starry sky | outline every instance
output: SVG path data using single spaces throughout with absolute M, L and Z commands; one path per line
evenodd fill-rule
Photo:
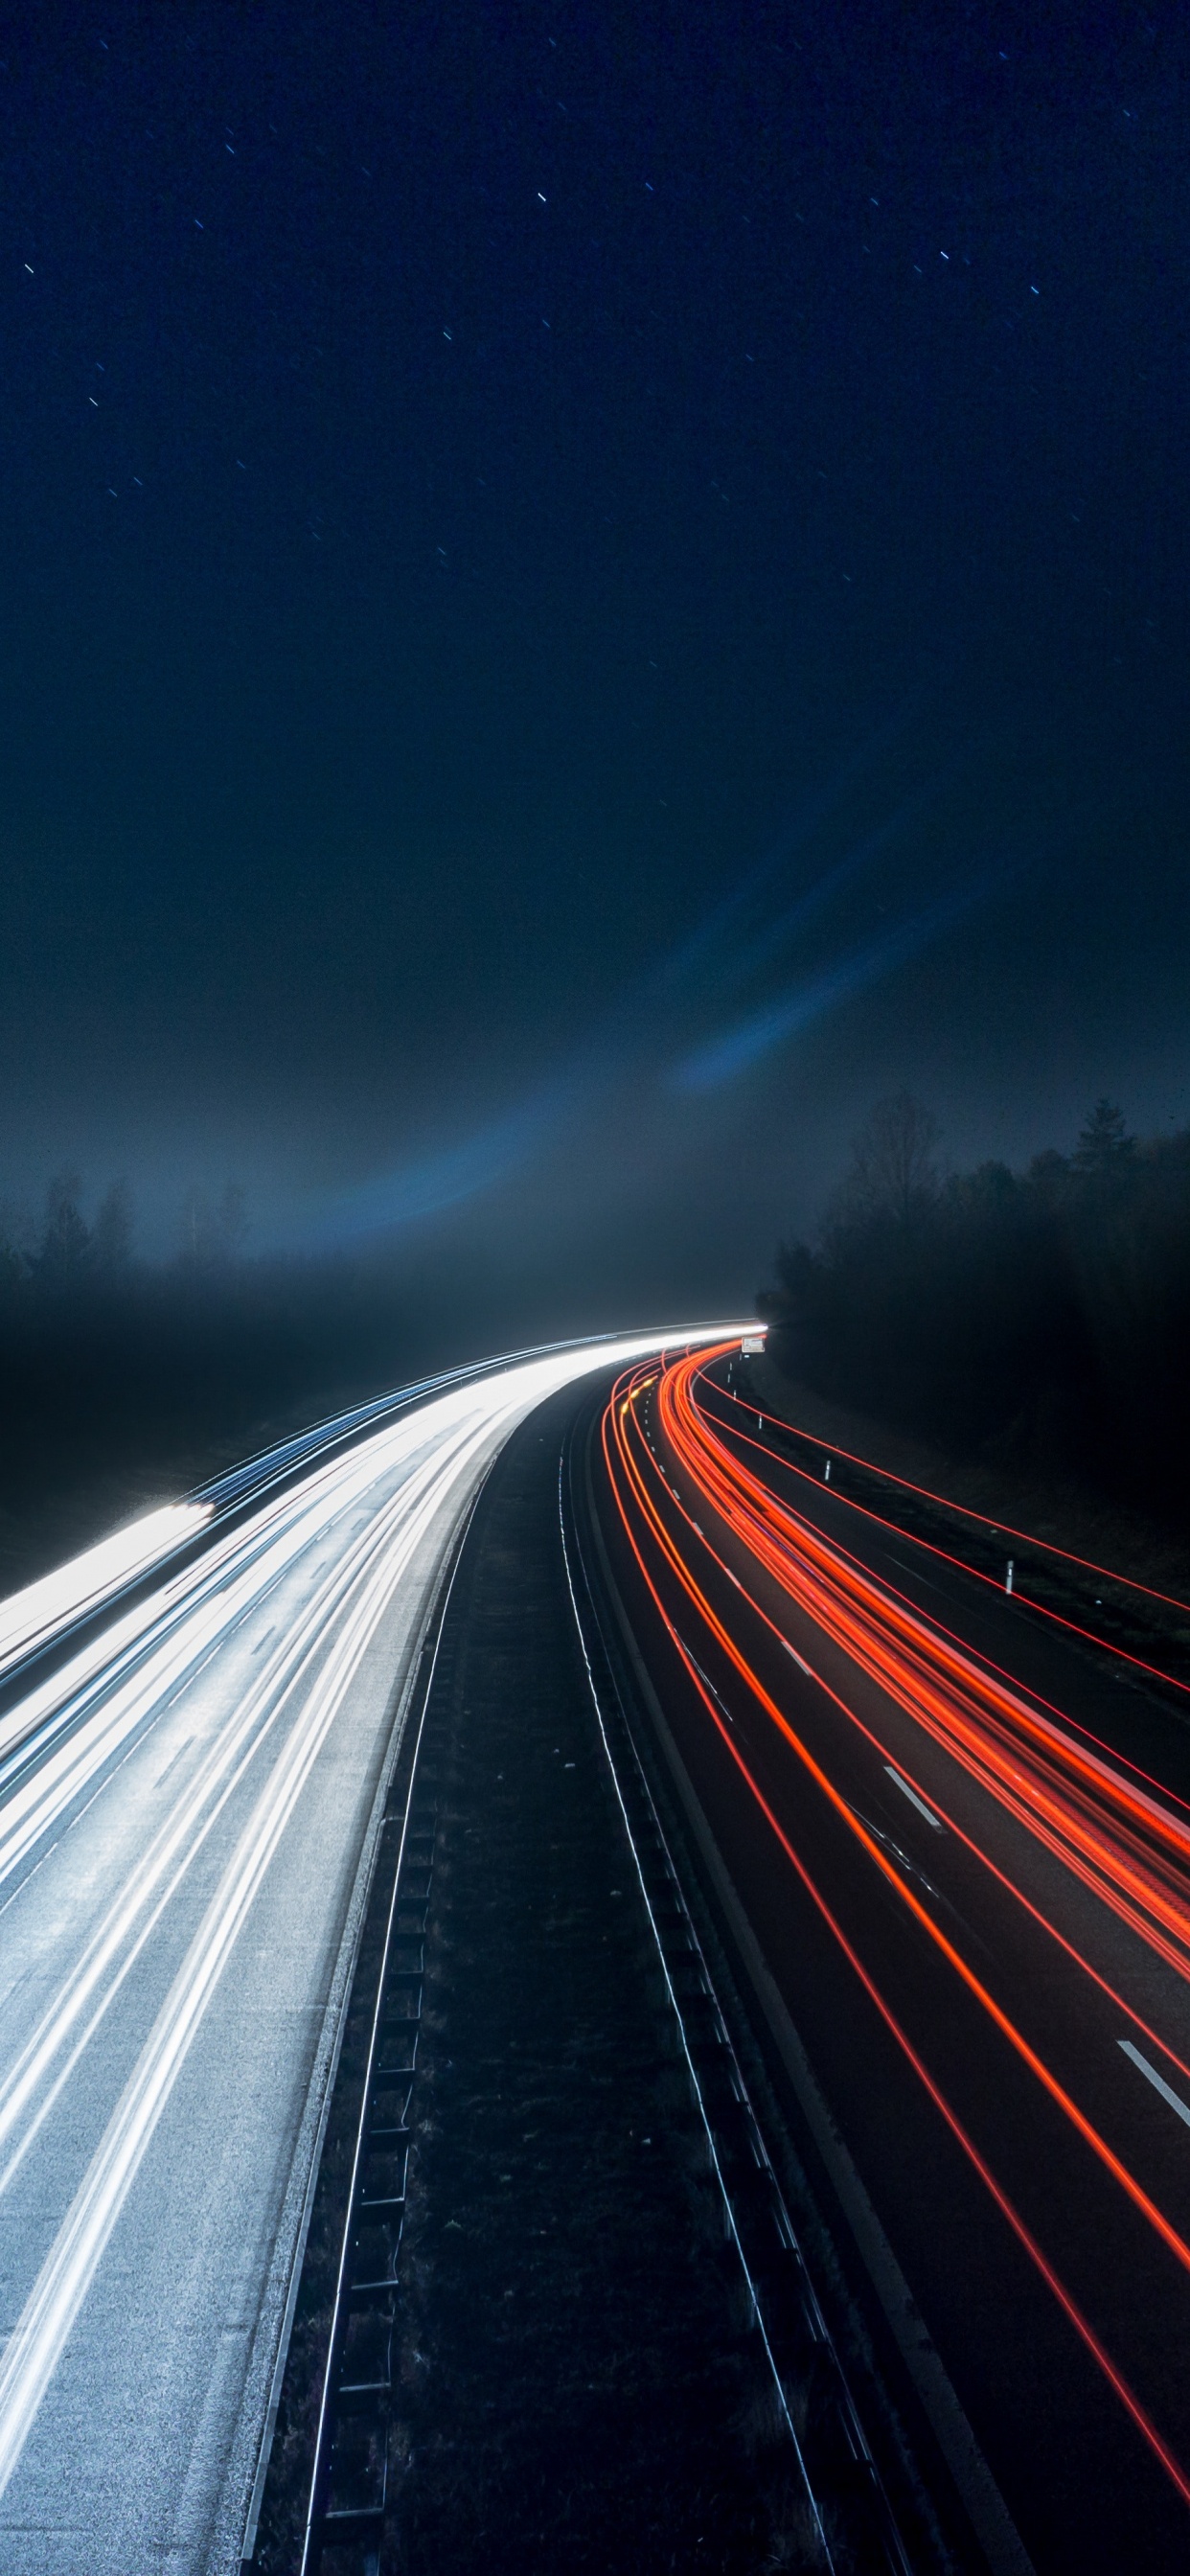
M 1143 1132 L 1190 1121 L 1186 1006 L 1190 27 L 1177 7 L 640 0 L 627 7 L 458 0 L 148 6 L 10 17 L 0 81 L 0 579 L 3 1196 L 34 1204 L 53 1170 L 132 1180 L 145 1246 L 165 1249 L 186 1186 L 243 1183 L 257 1249 L 387 1243 L 426 1279 L 460 1265 L 557 1326 L 749 1296 L 779 1234 L 809 1224 L 872 1098 L 907 1083 L 932 1105 L 953 1162 L 1068 1142 L 1093 1096 L 1112 1093 Z

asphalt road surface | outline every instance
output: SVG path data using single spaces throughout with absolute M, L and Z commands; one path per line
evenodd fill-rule
M 924 2407 L 993 2565 L 1051 2571 L 1174 2570 L 1190 2561 L 1190 1694 L 1157 1682 L 1104 1643 L 1071 1634 L 895 1527 L 884 1527 L 825 1481 L 825 1459 L 805 1476 L 727 1378 L 727 1363 L 694 1359 L 627 1370 L 604 1417 L 602 1516 L 624 1603 L 680 1762 L 809 2070 L 826 2168 L 868 2215 L 872 2269 Z
M 492 1456 L 529 1409 L 569 1379 L 659 1345 L 662 1335 L 568 1349 L 470 1381 L 314 1463 L 198 1546 L 203 1514 L 166 1519 L 51 1579 L 0 1614 L 0 1662 L 12 1673 L 31 1645 L 42 1657 L 26 1687 L 9 1686 L 0 1735 L 0 2566 L 39 2576 L 123 2576 L 236 2568 L 378 1811 L 403 1690 L 459 1527 Z

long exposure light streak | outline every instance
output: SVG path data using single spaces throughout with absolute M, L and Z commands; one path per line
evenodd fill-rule
M 1031 2072 L 1035 2075 L 1117 2182 L 1121 2185 L 1184 2268 L 1190 2273 L 1190 2248 L 1082 2112 L 1042 2058 L 933 1919 L 782 1712 L 709 1603 L 658 1521 L 653 1520 L 654 1531 L 666 1556 L 709 1631 L 855 1839 Z M 649 1510 L 635 1472 L 630 1468 L 638 1500 Z M 684 1649 L 684 1660 L 693 1665 L 688 1649 Z
M 956 1816 L 932 1791 L 933 1812 L 920 1787 L 901 1776 L 901 1769 L 889 1759 L 886 1741 L 839 1691 L 798 1653 L 759 1600 L 750 1594 L 686 1512 L 675 1489 L 665 1486 L 698 1538 L 703 1549 L 746 1602 L 758 1621 L 817 1685 L 854 1730 L 875 1749 L 886 1769 L 934 1825 L 944 1816 L 946 1828 L 1045 1934 L 1134 2026 L 1156 2044 L 1190 2083 L 1190 2065 L 1086 1955 L 1027 1892 L 963 1826 Z M 1003 1794 L 1000 1784 L 983 1774 L 976 1763 L 968 1763 L 969 1774 L 993 1794 L 1000 1794 L 1000 1803 L 1100 1897 L 1112 1902 L 1110 1895 L 1081 1862 L 1040 1824 L 1034 1811 Z M 1188 1973 L 1182 1952 L 1163 1940 L 1151 1925 L 1118 1900 L 1115 1910 L 1182 1977 Z M 632 1395 L 645 1392 L 655 1382 L 651 1373 L 636 1377 Z
M 689 1671 L 731 1756 L 818 1911 L 910 2065 L 1019 2240 L 1185 2501 L 1190 2505 L 1190 2479 L 1051 2264 L 912 2043 L 786 1835 L 713 1706 L 689 1655 L 683 1654 Z M 670 1626 L 670 1633 L 681 1654 L 682 1642 Z
M 450 1442 L 421 1478 L 412 1509 L 403 1493 L 384 1515 L 384 1544 L 367 1550 L 373 1562 L 357 1598 L 351 1596 L 341 1632 L 287 1742 L 285 1755 L 260 1795 L 160 2015 L 0 2363 L 0 2492 L 7 2483 L 78 2311 L 108 2242 L 205 2006 L 369 1642 L 441 1499 L 444 1478 L 461 1476 L 487 1436 L 486 1425 Z M 47 2052 L 44 2036 L 20 2093 L 22 2099 Z M 84 1990 L 91 1992 L 100 1963 L 92 1961 Z M 0 2185 L 8 2181 L 18 2159 L 13 2157 Z M 113 1924 L 105 1950 L 119 1933 Z
M 1016 1580 L 1012 1588 L 1016 1601 L 1050 1624 L 1086 1642 L 1109 1657 L 1190 1697 L 1190 1683 L 1026 1592 Z M 775 1449 L 742 1423 L 733 1427 L 733 1436 L 756 1456 L 818 1491 L 819 1479 Z M 912 1533 L 912 1543 L 933 1558 L 959 1570 L 966 1577 L 998 1595 L 1003 1588 L 1002 1579 L 918 1533 Z M 862 1519 L 901 1539 L 908 1535 L 901 1527 L 834 1483 L 831 1497 Z M 1103 1580 L 1127 1585 L 1154 1601 L 1190 1614 L 1190 1609 L 1171 1596 L 1162 1595 L 1123 1576 L 1109 1576 L 1105 1568 L 1087 1568 Z M 727 1390 L 716 1389 L 721 1394 L 751 1422 L 752 1409 Z M 1088 1563 L 1053 1547 L 1049 1552 L 1078 1568 Z M 885 1481 L 902 1483 L 903 1490 L 924 1495 L 926 1491 L 886 1477 Z M 1006 1532 L 1024 1544 L 1044 1546 L 1045 1542 L 1025 1541 L 1022 1533 Z M 875 1475 L 884 1472 L 867 1468 L 867 1462 L 855 1461 Z M 850 1455 L 835 1449 L 831 1458 Z M 943 1505 L 950 1511 L 959 1506 Z
M 1190 1613 L 1190 1602 L 1079 1554 L 1052 1541 L 1007 1522 L 993 1522 L 989 1516 L 844 1448 L 836 1441 L 824 1442 L 820 1436 L 769 1411 L 764 1417 L 797 1438 L 820 1449 L 829 1446 L 833 1456 L 846 1460 L 881 1482 L 930 1502 L 965 1520 L 982 1531 L 1006 1537 L 1130 1591 L 1134 1591 L 1162 1605 Z M 733 1403 L 744 1404 L 730 1389 L 723 1389 Z
M 0 2196 L 30 2148 L 85 2047 L 92 2040 L 184 1876 L 190 1870 L 235 1791 L 281 1721 L 293 1695 L 317 1662 L 331 1626 L 377 1559 L 380 1565 L 380 1606 L 387 1599 L 440 1496 L 444 1471 L 465 1467 L 469 1444 L 462 1430 L 435 1450 L 347 1551 L 328 1584 L 288 1633 L 242 1701 L 229 1728 L 220 1733 L 127 1879 L 115 1904 L 81 1954 L 71 1983 L 54 2000 L 17 2057 L 0 2078 L 0 2155 L 22 2120 L 19 2144 L 0 2167 Z M 25 2117 L 54 2064 L 69 2048 L 52 2085 L 41 2093 L 33 2117 Z
M 721 1744 L 820 1914 L 958 2142 L 1184 2500 L 1190 2503 L 1190 2479 L 938 2084 L 828 1901 L 757 1776 L 736 1720 L 698 1656 L 721 1660 L 827 1803 L 830 1812 L 989 2022 L 1184 2273 L 1190 2272 L 1190 2243 L 942 1927 L 775 1698 L 735 1631 L 733 1613 L 708 1598 L 706 1579 L 725 1577 L 746 1615 L 789 1651 L 852 1730 L 874 1747 L 932 1824 L 942 1821 L 1081 1973 L 1185 2076 L 1184 2060 L 952 1814 L 933 1783 L 929 1789 L 794 1646 L 759 1595 L 766 1577 L 1047 1852 L 1183 1981 L 1190 1977 L 1190 1829 L 1183 1817 L 1020 1693 L 783 1502 L 715 1431 L 697 1400 L 698 1380 L 720 1354 L 704 1352 L 667 1366 L 639 1368 L 622 1379 L 604 1416 L 603 1445 L 611 1487 L 629 1544 L 663 1627 Z M 696 1653 L 676 1623 L 665 1595 L 675 1583 L 708 1642 Z M 709 1516 L 757 1569 L 750 1586 L 727 1559 Z M 1147 2064 L 1132 2042 L 1120 2043 L 1132 2061 Z M 656 1436 L 640 1419 L 647 1398 Z
M 693 1400 L 691 1363 L 666 1371 L 659 1393 L 659 1416 L 681 1466 L 753 1555 L 808 1615 L 1020 1820 L 1184 1974 L 1190 1973 L 1190 1908 L 1183 1874 L 1190 1863 L 1190 1824 L 974 1660 L 945 1630 L 926 1619 L 775 1498 L 708 1428 Z
M 189 1502 L 165 1505 L 145 1515 L 0 1602 L 0 1673 L 71 1619 L 96 1608 L 123 1585 L 154 1567 L 200 1532 L 212 1512 L 209 1502 Z
M 188 1553 L 131 1603 L 113 1598 L 107 1623 L 5 1712 L 0 1725 L 0 1878 L 10 1974 L 0 2000 L 0 2188 L 6 2242 L 5 2341 L 0 2366 L 0 2489 L 7 2533 L 42 2514 L 39 2480 L 53 2475 L 59 2363 L 95 2349 L 93 2289 L 116 2230 L 132 2229 L 131 2279 L 146 2272 L 145 2195 L 166 2191 L 178 2152 L 199 2159 L 191 2178 L 197 2244 L 222 2228 L 247 2281 L 208 2283 L 212 2314 L 251 2313 L 270 2283 L 280 2206 L 318 2037 L 367 1820 L 390 1738 L 397 1651 L 411 1656 L 454 1534 L 496 1449 L 532 1407 L 588 1371 L 691 1339 L 689 1329 L 573 1345 L 477 1373 L 309 1469 L 192 1552 L 208 1512 L 184 1507 L 63 1582 L 9 1622 L 13 1635 L 98 1596 L 182 1542 Z M 204 2319 L 202 2256 L 187 2266 L 188 2323 L 163 2317 L 154 2301 L 100 2375 L 98 2405 L 155 2407 L 170 2384 L 162 2437 L 179 2445 L 172 2485 L 182 2488 L 198 2428 L 177 2405 L 177 2341 Z M 253 2027 L 271 2032 L 268 2101 L 239 2120 Z M 233 2375 L 217 2383 L 227 2420 L 204 2475 L 216 2480 L 239 2418 L 249 2332 Z M 288 1926 L 284 1961 L 244 1932 L 271 1905 Z M 251 2208 L 238 2249 L 225 2204 L 231 2172 Z M 183 2148 L 165 2119 L 183 2076 L 189 2086 Z M 114 2523 L 92 2563 L 124 2565 Z M 209 2064 L 200 2090 L 187 2063 L 201 2030 Z M 300 1956 L 292 2011 L 273 1997 Z M 238 2163 L 224 2158 L 233 2129 Z

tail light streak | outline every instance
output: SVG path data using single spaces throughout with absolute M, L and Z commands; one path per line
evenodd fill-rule
M 1008 1687 L 951 1639 L 780 1503 L 708 1432 L 691 1400 L 688 1375 L 676 1369 L 662 1383 L 663 1424 L 686 1470 L 760 1564 L 822 1629 L 923 1728 L 1183 1977 L 1190 1975 L 1190 1911 L 1183 1876 L 1190 1862 L 1190 1824 Z
M 1042 1619 L 1186 1696 L 1190 1696 L 1190 1684 L 1031 1596 L 1025 1596 L 1012 1578 L 1014 1561 L 1009 1559 L 1009 1580 L 1002 1588 L 1001 1579 L 924 1537 L 915 1536 L 912 1543 L 923 1551 L 958 1570 L 977 1583 L 997 1592 L 1004 1588 Z M 1148 1599 L 1190 1615 L 1190 1605 L 1123 1576 L 1113 1575 L 1091 1562 L 1036 1538 L 1027 1543 L 1103 1580 L 1122 1585 Z M 741 1425 L 732 1428 L 742 1444 L 815 1489 L 819 1480 Z M 984 1530 L 994 1527 L 966 1509 L 905 1480 L 885 1476 L 887 1480 L 978 1523 Z M 855 1514 L 902 1539 L 907 1534 L 897 1525 L 852 1495 L 842 1497 Z M 866 1473 L 879 1476 L 886 1473 L 865 1460 L 854 1460 Z M 715 1389 L 742 1411 L 746 1410 L 729 1390 Z M 1023 1535 L 1007 1529 L 1002 1534 L 1019 1538 Z M 757 1434 L 763 1428 L 763 1418 L 757 1415 Z M 830 1459 L 824 1481 L 830 1483 Z
M 936 1504 L 987 1531 L 994 1531 L 1137 1594 L 1182 1612 L 1190 1613 L 1190 1602 L 1114 1570 L 1011 1524 L 990 1522 L 987 1516 L 843 1448 L 834 1442 L 833 1453 L 886 1483 Z M 769 1419 L 809 1442 L 814 1436 L 770 1413 Z M 723 1391 L 733 1404 L 750 1411 L 728 1385 Z M 762 1427 L 764 1416 L 757 1414 L 758 1429 Z
M 1190 1831 L 1182 1820 L 1022 1699 L 779 1502 L 710 1430 L 694 1399 L 694 1382 L 712 1354 L 705 1351 L 660 1372 L 657 1418 L 679 1470 L 783 1591 L 1030 1833 L 1184 1979 L 1190 1977 L 1190 1911 L 1177 1870 L 1190 1864 Z M 766 1797 L 716 1691 L 673 1622 L 647 1559 L 655 1556 L 681 1588 L 707 1634 L 841 1822 L 940 1956 L 1183 2271 L 1190 2272 L 1190 2246 L 919 1900 L 777 1703 L 715 1609 L 661 1516 L 649 1478 L 674 1495 L 635 1411 L 641 1384 L 622 1379 L 604 1416 L 603 1443 L 611 1488 L 628 1541 L 659 1618 L 713 1727 L 804 1888 L 947 2126 L 1184 2501 L 1190 2504 L 1190 2480 L 983 2157 L 867 1969 Z M 1070 1959 L 1185 2077 L 1190 2069 L 929 1792 L 929 1807 Z M 773 1637 L 810 1670 L 679 1500 L 679 1508 L 698 1545 Z M 926 1803 L 908 1767 L 818 1673 L 811 1676 L 840 1712 Z

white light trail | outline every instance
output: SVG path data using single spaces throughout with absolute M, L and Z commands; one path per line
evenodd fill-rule
M 183 1503 L 164 1506 L 144 1516 L 0 1602 L 0 1672 L 67 1622 L 94 1608 L 138 1574 L 144 1573 L 199 1532 L 212 1515 L 210 1503 Z
M 147 1996 L 146 2035 L 96 2142 L 29 2290 L 0 2363 L 0 2495 L 6 2490 L 210 2000 L 383 1620 L 412 1568 L 436 1532 L 445 1547 L 494 1449 L 533 1406 L 574 1378 L 661 1347 L 727 1336 L 729 1326 L 668 1332 L 560 1351 L 456 1387 L 369 1436 L 269 1502 L 109 1626 L 0 1723 L 0 1882 L 33 1862 L 11 1901 L 38 1905 L 37 1848 L 101 1793 L 120 1811 L 126 1754 L 198 1680 L 215 1713 L 169 1799 L 91 1918 L 80 1912 L 81 1940 L 0 2075 L 0 2197 L 5 2195 L 57 2108 L 84 2125 L 91 2094 L 71 2082 L 117 1996 Z M 163 1998 L 154 1939 L 184 1920 L 176 1904 L 203 1851 L 221 1872 Z M 282 1623 L 258 1674 L 246 1669 L 237 1631 L 282 1587 L 308 1572 L 314 1577 Z M 94 1597 L 99 1549 L 42 1590 L 42 1610 Z M 138 1542 L 166 1553 L 193 1524 L 155 1514 Z M 112 1586 L 137 1562 L 126 1548 L 102 1560 Z M 34 1634 L 27 1611 L 2 1628 L 0 1635 Z

